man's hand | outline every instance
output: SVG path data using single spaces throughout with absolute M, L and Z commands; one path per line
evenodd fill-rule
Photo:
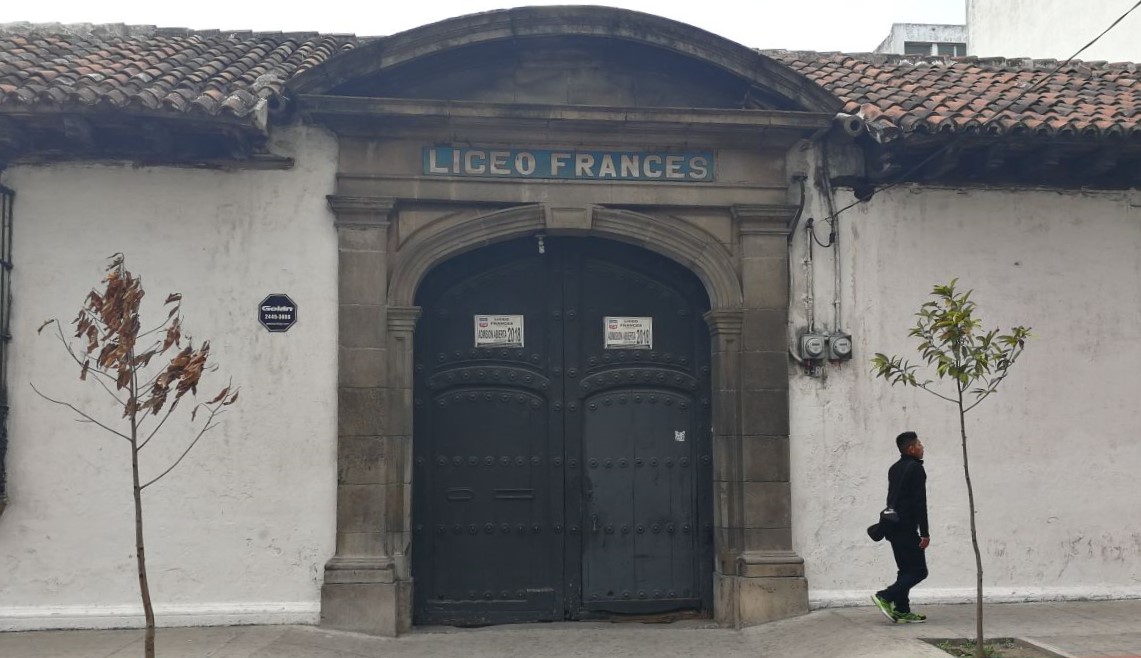
M 919 548 L 926 549 L 930 544 L 930 537 L 920 537 Z

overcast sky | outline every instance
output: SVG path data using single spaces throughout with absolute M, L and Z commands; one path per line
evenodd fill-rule
M 523 5 L 575 4 L 562 0 L 335 0 L 299 1 L 197 0 L 0 0 L 0 22 L 122 23 L 205 29 L 273 31 L 313 31 L 371 36 L 388 35 L 453 16 Z M 707 0 L 612 0 L 584 4 L 603 4 L 651 13 L 688 23 L 752 47 L 856 52 L 873 50 L 887 35 L 893 22 L 965 23 L 965 0 Z

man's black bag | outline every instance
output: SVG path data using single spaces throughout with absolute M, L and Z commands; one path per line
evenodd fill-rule
M 899 517 L 897 512 L 894 508 L 896 499 L 899 493 L 898 489 L 902 489 L 902 484 L 911 468 L 913 462 L 907 464 L 900 479 L 900 483 L 895 495 L 888 501 L 888 505 L 880 513 L 878 523 L 872 525 L 867 528 L 867 534 L 872 540 L 877 542 L 882 540 L 885 536 L 885 531 L 884 526 L 888 525 L 892 525 L 899 522 Z

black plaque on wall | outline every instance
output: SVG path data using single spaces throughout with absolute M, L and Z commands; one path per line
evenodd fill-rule
M 297 322 L 297 305 L 287 294 L 271 294 L 260 303 L 258 309 L 258 320 L 269 332 L 286 332 Z

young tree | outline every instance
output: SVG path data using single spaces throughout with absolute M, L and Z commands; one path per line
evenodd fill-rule
M 935 285 L 931 294 L 934 299 L 923 304 L 916 315 L 917 322 L 908 335 L 920 341 L 918 349 L 926 366 L 933 366 L 939 382 L 950 380 L 954 393 L 947 395 L 936 390 L 934 381 L 927 379 L 921 381 L 918 374 L 921 367 L 899 357 L 877 353 L 872 361 L 875 376 L 885 379 L 893 385 L 900 384 L 919 388 L 957 407 L 960 431 L 964 473 L 970 511 L 970 532 L 976 567 L 976 633 L 975 658 L 984 658 L 983 605 L 983 570 L 976 525 L 976 507 L 969 466 L 966 424 L 966 415 L 997 390 L 1024 349 L 1030 334 L 1029 327 L 1016 326 L 1007 334 L 1000 334 L 998 329 L 983 332 L 981 319 L 975 317 L 976 305 L 970 298 L 973 291 L 957 293 L 955 279 L 946 285 Z
M 50 402 L 68 408 L 78 416 L 77 421 L 92 424 L 129 444 L 132 474 L 137 572 L 146 625 L 144 648 L 146 658 L 155 656 L 155 621 L 147 577 L 143 525 L 142 492 L 170 473 L 181 462 L 204 434 L 215 427 L 218 416 L 238 400 L 238 390 L 228 384 L 208 402 L 199 402 L 192 407 L 189 416 L 192 437 L 176 460 L 144 482 L 140 476 L 140 453 L 160 431 L 187 392 L 194 398 L 204 373 L 216 369 L 209 361 L 209 342 L 204 342 L 196 349 L 189 339 L 182 337 L 181 294 L 171 294 L 166 298 L 167 316 L 159 325 L 143 332 L 139 310 L 145 293 L 140 279 L 125 268 L 123 254 L 116 254 L 110 258 L 103 290 L 92 290 L 72 323 L 81 346 L 77 347 L 66 336 L 59 320 L 47 320 L 38 330 L 52 326 L 68 354 L 79 367 L 79 380 L 95 382 L 109 397 L 120 416 L 117 421 L 101 421 L 93 414 L 67 402 L 51 398 L 32 386 L 36 393 Z M 162 367 L 151 367 L 152 360 L 170 354 L 169 359 Z

